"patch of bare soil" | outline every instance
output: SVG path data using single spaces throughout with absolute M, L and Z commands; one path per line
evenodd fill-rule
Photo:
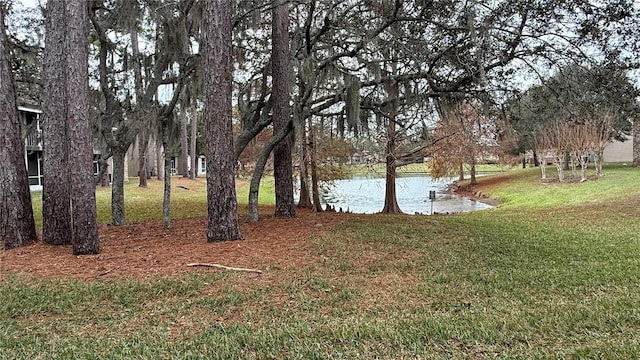
M 281 269 L 300 268 L 314 259 L 313 255 L 303 243 L 311 234 L 324 232 L 355 215 L 329 212 L 318 213 L 299 209 L 297 218 L 277 218 L 273 216 L 273 209 L 263 208 L 259 223 L 250 223 L 241 216 L 240 225 L 243 240 L 211 243 L 206 242 L 207 218 L 178 219 L 173 221 L 171 229 L 164 231 L 161 221 L 151 221 L 139 222 L 120 227 L 103 225 L 99 229 L 101 251 L 98 255 L 74 256 L 70 246 L 53 246 L 40 242 L 16 249 L 0 251 L 0 276 L 6 276 L 11 273 L 29 274 L 37 277 L 74 278 L 85 280 L 110 277 L 121 277 L 144 278 L 156 275 L 173 275 L 186 272 L 212 271 L 211 269 L 196 267 L 187 267 L 187 263 L 213 263 L 227 266 L 267 270 L 273 266 Z

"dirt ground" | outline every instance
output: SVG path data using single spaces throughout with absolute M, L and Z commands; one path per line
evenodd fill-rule
M 101 254 L 75 257 L 70 246 L 53 246 L 40 242 L 12 250 L 0 250 L 0 276 L 6 276 L 10 273 L 21 273 L 41 277 L 91 279 L 122 276 L 142 278 L 158 275 L 172 275 L 186 272 L 211 271 L 211 269 L 199 267 L 188 267 L 187 263 L 213 263 L 227 266 L 256 269 L 265 271 L 271 266 L 282 268 L 300 268 L 313 259 L 313 255 L 301 244 L 310 234 L 328 231 L 334 226 L 359 215 L 330 212 L 317 213 L 299 209 L 297 218 L 274 218 L 272 209 L 262 209 L 259 223 L 249 223 L 246 218 L 240 218 L 240 229 L 244 240 L 212 243 L 206 243 L 207 218 L 174 219 L 170 230 L 164 232 L 161 221 L 149 221 L 133 223 L 120 227 L 105 225 L 99 227 Z

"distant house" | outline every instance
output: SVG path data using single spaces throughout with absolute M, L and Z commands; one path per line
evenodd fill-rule
M 608 144 L 604 151 L 603 157 L 605 162 L 626 162 L 630 163 L 633 162 L 633 138 L 629 136 L 624 142 L 617 141 L 613 141 Z
M 30 106 L 18 106 L 18 115 L 24 130 L 23 135 L 25 147 L 25 163 L 27 168 L 29 183 L 31 191 L 41 191 L 43 183 L 42 160 L 43 162 L 43 149 L 42 144 L 43 136 L 41 124 L 41 119 L 42 111 L 36 107 Z M 96 158 L 100 153 L 94 150 L 94 175 L 97 176 L 99 172 L 99 165 Z
M 23 136 L 25 140 L 25 161 L 28 172 L 29 184 L 32 191 L 37 191 L 42 190 L 43 177 L 42 174 L 42 157 L 43 153 L 42 144 L 42 133 L 40 119 L 42 111 L 34 107 L 19 106 L 18 109 L 19 118 L 25 130 Z

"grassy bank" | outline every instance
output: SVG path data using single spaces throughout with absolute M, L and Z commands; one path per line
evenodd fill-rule
M 274 268 L 257 278 L 238 273 L 211 273 L 140 281 L 124 279 L 83 283 L 72 280 L 39 279 L 2 273 L 0 293 L 0 358 L 165 359 L 213 358 L 382 359 L 565 358 L 622 359 L 636 358 L 640 351 L 640 190 L 637 185 L 640 170 L 621 166 L 605 168 L 606 176 L 594 182 L 566 184 L 540 181 L 537 169 L 520 169 L 480 179 L 479 191 L 504 202 L 498 209 L 453 216 L 357 216 L 329 233 L 304 240 L 303 244 L 315 260 L 294 271 Z M 202 194 L 184 198 L 184 210 L 174 210 L 174 214 L 197 215 L 206 208 Z M 129 203 L 133 189 L 127 190 L 128 212 L 147 214 L 137 207 L 150 207 L 148 195 Z M 184 193 L 196 194 L 194 187 Z

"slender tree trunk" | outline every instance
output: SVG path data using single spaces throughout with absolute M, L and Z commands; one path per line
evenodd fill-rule
M 461 162 L 458 166 L 458 172 L 459 176 L 458 177 L 458 181 L 462 181 L 465 180 L 464 164 L 462 163 Z
M 42 210 L 43 224 L 43 241 L 48 244 L 59 245 L 70 244 L 72 239 L 71 220 L 71 201 L 70 197 L 71 189 L 69 177 L 68 156 L 67 111 L 67 71 L 65 49 L 65 34 L 67 30 L 67 18 L 65 1 L 55 0 L 48 0 L 47 5 L 45 51 L 44 62 L 44 86 L 42 99 L 43 115 L 43 150 L 44 154 L 43 169 L 43 206 Z
M 164 151 L 161 141 L 158 140 L 160 139 L 156 139 L 156 162 L 157 176 L 157 180 L 161 181 L 164 180 L 164 171 L 161 170 L 164 168 L 163 160 L 164 158 Z
M 5 10 L 4 5 L 0 3 L 0 114 L 4 114 L 0 118 L 0 171 L 0 241 L 4 241 L 4 249 L 11 249 L 37 241 L 36 231 L 29 188 L 27 171 L 25 165 L 25 151 L 22 139 L 20 121 L 18 114 L 14 81 L 10 63 L 9 51 L 5 30 Z
M 191 170 L 190 179 L 194 180 L 197 176 L 198 172 L 197 162 L 198 158 L 197 149 L 197 127 L 198 123 L 197 100 L 195 96 L 192 100 L 191 132 L 190 151 L 191 160 Z
M 292 127 L 290 123 L 287 128 L 281 129 L 279 133 L 272 137 L 264 147 L 257 161 L 250 184 L 249 196 L 248 200 L 249 206 L 249 222 L 257 222 L 259 218 L 259 210 L 258 206 L 260 182 L 263 174 L 266 163 L 271 153 L 277 145 L 281 141 L 288 136 Z
M 273 127 L 274 135 L 286 126 L 291 117 L 289 85 L 289 77 L 290 73 L 289 64 L 289 34 L 288 30 L 289 18 L 288 2 L 284 0 L 276 0 L 272 12 L 272 76 L 273 86 L 272 90 L 273 108 Z M 274 170 L 276 201 L 275 215 L 283 217 L 295 217 L 295 210 L 293 192 L 292 147 L 292 139 L 290 135 L 277 145 L 274 152 Z
M 397 204 L 396 181 L 396 142 L 397 138 L 396 121 L 398 106 L 398 97 L 399 95 L 398 84 L 395 82 L 387 85 L 387 92 L 391 100 L 389 104 L 390 108 L 387 128 L 386 163 L 385 203 L 381 213 L 403 213 Z
M 309 117 L 309 148 L 311 155 L 311 182 L 312 186 L 313 208 L 316 212 L 321 212 L 322 208 L 319 191 L 319 181 L 317 171 L 317 157 L 315 139 L 315 130 L 312 123 L 312 119 L 313 118 Z
M 604 148 L 599 148 L 596 153 L 595 162 L 596 176 L 599 177 L 603 176 L 602 168 L 603 164 L 603 158 Z
M 583 182 L 587 180 L 586 172 L 588 164 L 588 162 L 582 159 L 580 161 L 580 166 L 581 170 L 580 172 L 581 180 L 579 181 Z
M 473 186 L 477 184 L 476 171 L 476 166 L 475 162 L 471 164 L 470 173 L 470 185 Z
M 638 167 L 640 167 L 640 120 L 635 120 L 633 126 L 633 166 Z
M 111 201 L 112 217 L 112 225 L 121 226 L 125 224 L 124 190 L 124 164 L 126 155 L 126 151 L 119 148 L 113 148 L 113 162 L 112 185 L 112 197 Z
M 181 155 L 180 159 L 183 169 L 182 178 L 189 178 L 189 168 L 190 164 L 188 156 L 189 155 L 188 140 L 187 115 L 186 104 L 182 103 L 180 109 L 180 131 Z M 193 171 L 193 169 L 190 170 Z
M 563 182 L 565 178 L 564 174 L 565 166 L 564 168 L 566 155 L 563 154 L 558 156 L 554 156 L 554 163 L 556 167 L 558 175 L 559 182 Z
M 163 207 L 163 228 L 166 230 L 170 228 L 171 222 L 170 209 L 171 187 L 171 154 L 167 151 L 165 151 L 164 156 L 164 164 L 163 168 L 164 174 Z M 162 143 L 164 149 L 169 149 L 169 143 L 168 126 L 167 122 L 171 120 L 165 118 L 161 121 L 163 122 L 162 129 Z
M 241 239 L 238 222 L 237 201 L 235 187 L 232 121 L 232 57 L 231 53 L 232 43 L 232 1 L 205 1 L 204 24 L 202 33 L 204 46 L 204 73 L 206 145 L 208 221 L 207 242 Z
M 105 166 L 103 171 L 101 167 L 101 175 L 100 186 L 103 187 L 107 187 L 111 184 L 110 183 L 108 168 L 107 162 L 105 160 L 104 165 L 101 162 L 101 166 Z
M 68 68 L 67 87 L 69 96 L 68 117 L 70 147 L 69 156 L 71 183 L 71 194 L 73 233 L 72 242 L 74 255 L 98 254 L 100 250 L 97 226 L 96 202 L 93 169 L 93 150 L 92 141 L 93 137 L 89 115 L 88 46 L 87 40 L 88 32 L 88 12 L 87 3 L 80 1 L 67 1 L 68 24 L 67 29 L 67 64 Z
M 147 171 L 148 167 L 148 149 L 149 139 L 148 130 L 142 130 L 139 134 L 138 140 L 139 164 L 139 187 L 145 188 L 149 185 L 147 183 L 148 175 Z
M 303 118 L 299 125 L 300 153 L 299 169 L 300 177 L 300 186 L 298 208 L 311 208 L 313 207 L 310 196 L 309 185 L 308 162 L 308 154 L 307 133 L 305 123 L 307 122 Z
M 393 119 L 389 119 L 389 123 L 387 129 L 386 163 L 385 201 L 384 206 L 381 212 L 384 213 L 402 213 L 397 203 L 396 188 L 396 176 L 395 153 L 395 145 L 396 137 L 395 122 Z
M 547 167 L 546 158 L 544 158 L 539 162 L 541 173 L 541 179 L 545 180 L 547 178 L 546 169 Z

